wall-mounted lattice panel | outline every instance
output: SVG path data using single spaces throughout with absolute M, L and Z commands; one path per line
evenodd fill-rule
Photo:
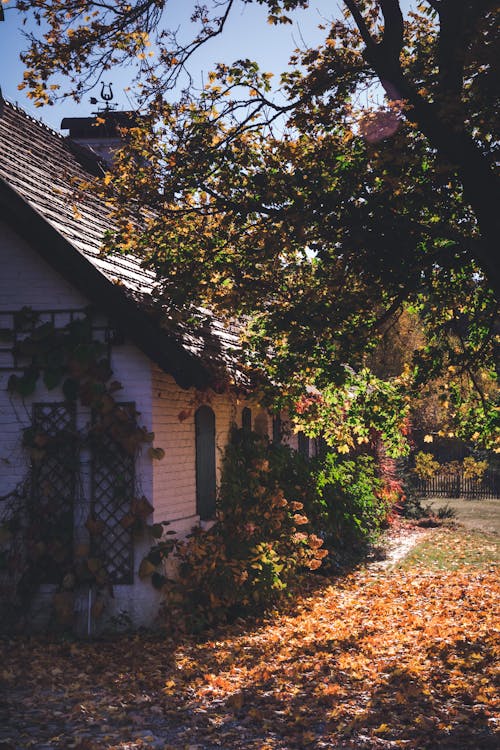
M 119 333 L 104 322 L 98 323 L 92 318 L 88 309 L 49 310 L 37 311 L 25 307 L 22 311 L 0 311 L 0 371 L 8 371 L 21 370 L 29 363 L 30 359 L 22 356 L 19 350 L 24 339 L 31 337 L 36 329 L 46 323 L 51 323 L 57 330 L 61 330 L 70 323 L 91 317 L 92 339 L 102 343 L 107 347 L 109 359 L 111 346 L 122 338 Z
M 95 554 L 103 561 L 108 575 L 113 583 L 118 584 L 132 583 L 133 577 L 133 532 L 125 517 L 130 513 L 135 484 L 135 464 L 134 457 L 126 453 L 111 435 L 105 432 L 100 434 L 94 443 L 92 450 L 92 515 L 95 520 L 103 523 L 104 527 L 94 541 Z M 125 404 L 125 408 L 134 408 L 133 405 Z
M 31 505 L 29 513 L 35 537 L 44 539 L 47 550 L 47 557 L 41 556 L 40 565 L 44 569 L 42 575 L 44 582 L 56 582 L 67 564 L 71 563 L 73 552 L 73 533 L 75 496 L 78 471 L 78 449 L 76 437 L 74 406 L 64 403 L 38 403 L 33 405 L 33 417 L 32 478 Z

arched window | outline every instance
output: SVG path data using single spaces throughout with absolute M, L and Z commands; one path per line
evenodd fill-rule
M 247 434 L 251 432 L 252 428 L 252 417 L 251 408 L 245 407 L 242 411 L 242 427 L 243 431 Z
M 197 512 L 201 520 L 206 520 L 214 517 L 216 506 L 216 464 L 215 441 L 215 414 L 209 406 L 203 405 L 198 408 L 195 414 L 196 452 L 196 496 Z

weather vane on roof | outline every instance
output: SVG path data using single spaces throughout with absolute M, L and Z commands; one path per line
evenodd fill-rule
M 100 95 L 102 100 L 105 102 L 104 107 L 100 106 L 98 109 L 99 112 L 108 112 L 115 108 L 116 108 L 117 104 L 109 104 L 113 99 L 112 83 L 105 84 L 107 83 L 102 82 Z M 94 97 L 90 97 L 90 104 L 99 104 L 98 99 Z

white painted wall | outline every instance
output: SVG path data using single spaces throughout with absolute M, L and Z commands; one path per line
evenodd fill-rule
M 0 222 L 0 328 L 10 328 L 12 319 L 2 313 L 19 310 L 26 305 L 36 310 L 56 310 L 83 309 L 89 302 L 39 257 L 20 236 L 13 232 L 5 222 Z M 11 372 L 0 369 L 0 497 L 12 490 L 25 475 L 27 470 L 27 461 L 20 444 L 21 430 L 31 423 L 31 405 L 33 400 L 47 402 L 63 400 L 59 392 L 47 392 L 45 388 L 39 388 L 33 399 L 25 403 L 20 398 L 8 395 L 6 388 Z M 11 356 L 0 356 L 0 367 L 10 364 Z M 70 318 L 61 317 L 61 324 L 68 322 Z M 8 346 L 8 343 L 0 342 L 0 347 Z
M 49 266 L 25 241 L 2 222 L 0 228 L 0 327 L 10 328 L 12 321 L 5 313 L 27 306 L 37 311 L 52 310 L 82 310 L 90 303 L 60 275 Z M 22 429 L 31 423 L 33 402 L 60 402 L 64 400 L 60 388 L 49 391 L 42 385 L 38 386 L 33 396 L 25 400 L 7 392 L 7 383 L 11 372 L 0 369 L 0 497 L 12 491 L 29 473 L 29 462 L 21 444 Z M 132 344 L 126 344 L 112 349 L 111 362 L 114 378 L 125 387 L 115 395 L 119 401 L 135 402 L 137 410 L 141 413 L 140 422 L 150 430 L 152 418 L 151 365 L 149 359 Z M 137 570 L 143 556 L 151 544 L 149 540 L 137 540 L 134 559 L 134 585 L 114 586 L 114 598 L 110 600 L 108 611 L 111 616 L 125 610 L 135 624 L 146 624 L 152 620 L 157 608 L 158 596 L 149 584 L 138 580 Z M 75 510 L 76 538 L 83 540 L 87 536 L 83 525 L 89 513 L 90 495 L 90 455 L 81 453 L 81 501 Z M 150 499 L 153 494 L 153 478 L 152 461 L 144 450 L 135 464 L 139 491 Z M 90 418 L 88 410 L 79 407 L 77 413 L 77 428 L 83 428 Z M 56 324 L 62 326 L 69 321 L 69 316 L 59 314 Z M 86 621 L 86 601 L 80 604 L 82 619 Z M 0 366 L 10 364 L 10 356 L 4 355 L 0 360 Z M 46 587 L 44 599 L 50 599 L 51 587 Z

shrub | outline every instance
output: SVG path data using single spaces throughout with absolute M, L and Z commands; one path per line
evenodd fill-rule
M 365 454 L 349 459 L 332 453 L 311 462 L 286 446 L 272 444 L 265 437 L 235 429 L 224 454 L 216 520 L 210 529 L 195 528 L 186 540 L 165 539 L 156 545 L 143 563 L 144 572 L 149 575 L 162 560 L 173 553 L 178 565 L 178 578 L 169 582 L 155 571 L 151 581 L 166 593 L 166 615 L 170 623 L 194 631 L 252 612 L 262 611 L 279 600 L 302 571 L 318 569 L 331 549 L 337 558 L 359 552 L 376 536 L 400 496 L 399 485 L 392 476 L 381 479 L 377 462 Z
M 199 630 L 207 625 L 233 618 L 250 610 L 262 610 L 278 600 L 301 569 L 317 569 L 328 552 L 322 548 L 323 541 L 312 532 L 311 525 L 304 511 L 305 478 L 309 475 L 306 462 L 288 448 L 273 445 L 257 434 L 235 430 L 224 454 L 216 523 L 208 531 L 197 527 L 185 541 L 175 543 L 175 555 L 179 563 L 178 580 L 166 584 L 167 614 L 170 620 L 181 620 L 189 630 Z
M 472 456 L 468 456 L 463 459 L 463 474 L 464 478 L 469 479 L 473 479 L 482 480 L 485 473 L 488 468 L 488 462 L 485 460 L 475 460 Z
M 441 466 L 434 458 L 431 453 L 420 451 L 415 456 L 415 464 L 414 471 L 417 476 L 422 479 L 429 479 L 435 476 L 436 473 L 440 470 Z
M 325 457 L 323 465 L 316 474 L 316 486 L 319 498 L 324 510 L 325 532 L 328 546 L 346 550 L 366 545 L 375 537 L 385 522 L 392 508 L 392 498 L 385 491 L 384 484 L 377 474 L 377 468 L 374 459 L 367 455 L 359 455 L 353 458 L 341 458 L 336 454 L 330 453 Z
M 453 508 L 446 504 L 443 506 L 441 506 L 434 511 L 438 519 L 442 520 L 455 518 L 457 515 L 456 509 Z

